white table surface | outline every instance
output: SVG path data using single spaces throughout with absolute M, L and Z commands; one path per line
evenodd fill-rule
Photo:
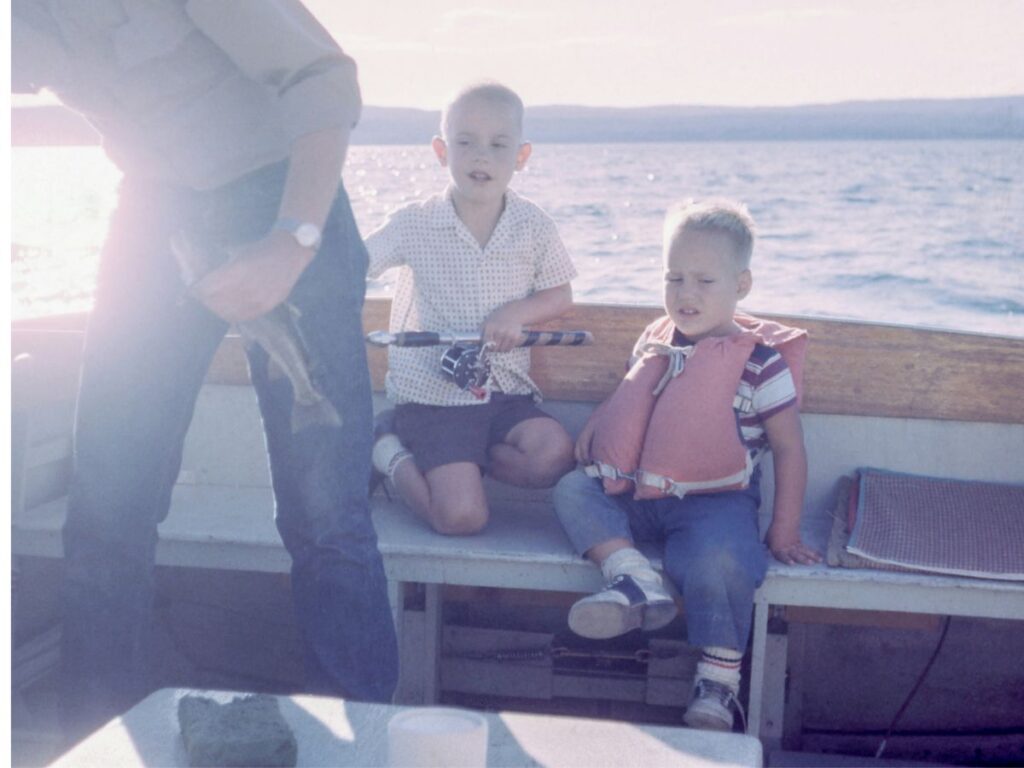
M 762 749 L 759 740 L 743 734 L 706 732 L 679 727 L 642 725 L 615 721 L 507 712 L 488 713 L 490 738 L 487 766 L 525 767 L 530 766 L 606 766 L 648 768 L 659 766 L 682 766 L 698 768 L 713 766 L 762 766 Z M 386 730 L 389 717 L 409 707 L 349 702 L 334 698 L 298 695 L 278 697 L 281 711 L 297 738 L 299 766 L 384 766 L 386 762 Z M 236 694 L 182 689 L 162 689 L 150 695 L 124 715 L 112 721 L 56 761 L 55 767 L 188 766 L 177 720 L 177 700 L 186 694 L 198 693 L 226 701 Z

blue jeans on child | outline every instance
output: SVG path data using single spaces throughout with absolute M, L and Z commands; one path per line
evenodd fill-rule
M 664 570 L 683 597 L 689 644 L 700 647 L 718 646 L 745 650 L 749 638 L 754 592 L 764 578 L 767 566 L 767 555 L 758 531 L 759 484 L 757 472 L 748 490 L 637 501 L 629 494 L 610 496 L 604 493 L 601 482 L 578 470 L 563 477 L 554 490 L 554 507 L 575 549 L 583 556 L 591 547 L 614 538 L 664 542 Z
M 166 516 L 180 466 L 184 439 L 204 376 L 228 326 L 199 303 L 187 297 L 168 241 L 183 230 L 196 242 L 221 247 L 259 239 L 274 223 L 287 168 L 279 163 L 212 192 L 196 192 L 143 182 L 125 181 L 102 258 L 95 305 L 88 328 L 76 418 L 74 465 L 67 520 L 63 533 L 66 565 L 62 659 L 62 712 L 67 736 L 75 740 L 147 694 L 145 640 L 153 597 L 157 526 Z M 367 256 L 343 188 L 339 188 L 317 255 L 304 272 L 288 300 L 299 310 L 297 329 L 308 354 L 315 383 L 342 416 L 342 427 L 314 426 L 292 434 L 290 419 L 293 396 L 288 378 L 268 375 L 268 356 L 259 346 L 248 350 L 250 372 L 262 415 L 276 504 L 275 522 L 292 560 L 291 583 L 299 630 L 304 642 L 309 690 L 368 700 L 389 701 L 397 681 L 397 643 L 387 598 L 387 585 L 367 499 L 372 429 L 372 401 L 361 322 Z

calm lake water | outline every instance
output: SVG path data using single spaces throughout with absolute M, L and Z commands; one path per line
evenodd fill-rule
M 579 301 L 659 304 L 661 291 L 660 228 L 665 208 L 680 198 L 725 195 L 747 202 L 760 230 L 753 263 L 755 286 L 744 305 L 747 310 L 827 316 L 1024 336 L 1024 141 L 872 142 L 800 142 L 537 145 L 527 170 L 515 177 L 514 187 L 552 214 L 581 274 L 574 286 Z M 12 316 L 16 318 L 88 309 L 107 218 L 115 205 L 119 175 L 98 148 L 17 148 L 12 151 Z M 443 189 L 447 178 L 427 146 L 354 146 L 344 175 L 361 228 L 368 233 L 395 207 Z M 371 295 L 387 295 L 391 285 L 386 279 L 370 284 Z

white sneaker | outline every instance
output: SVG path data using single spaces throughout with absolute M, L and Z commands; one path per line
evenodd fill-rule
M 734 723 L 734 710 L 740 714 L 741 720 L 745 725 L 745 715 L 734 690 L 724 684 L 703 678 L 696 681 L 692 698 L 682 719 L 687 726 L 698 729 L 724 731 L 732 731 Z
M 608 639 L 638 628 L 648 632 L 659 629 L 670 623 L 677 613 L 675 602 L 660 583 L 639 580 L 625 573 L 615 578 L 601 591 L 577 601 L 570 610 L 568 618 L 569 627 L 575 634 L 592 639 Z

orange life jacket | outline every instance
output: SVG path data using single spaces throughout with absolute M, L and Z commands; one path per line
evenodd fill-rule
M 753 403 L 744 401 L 736 394 L 747 362 L 757 342 L 778 350 L 790 368 L 799 401 L 802 393 L 802 370 L 807 341 L 807 331 L 737 313 L 734 318 L 742 331 L 725 337 L 708 337 L 688 346 L 672 346 L 675 326 L 667 315 L 647 327 L 638 346 L 639 356 L 614 393 L 599 408 L 592 418 L 596 423 L 590 451 L 593 463 L 584 468 L 590 476 L 603 478 L 605 493 L 619 494 L 635 488 L 635 498 L 646 499 L 747 488 L 754 468 L 740 433 L 738 413 L 751 411 Z

